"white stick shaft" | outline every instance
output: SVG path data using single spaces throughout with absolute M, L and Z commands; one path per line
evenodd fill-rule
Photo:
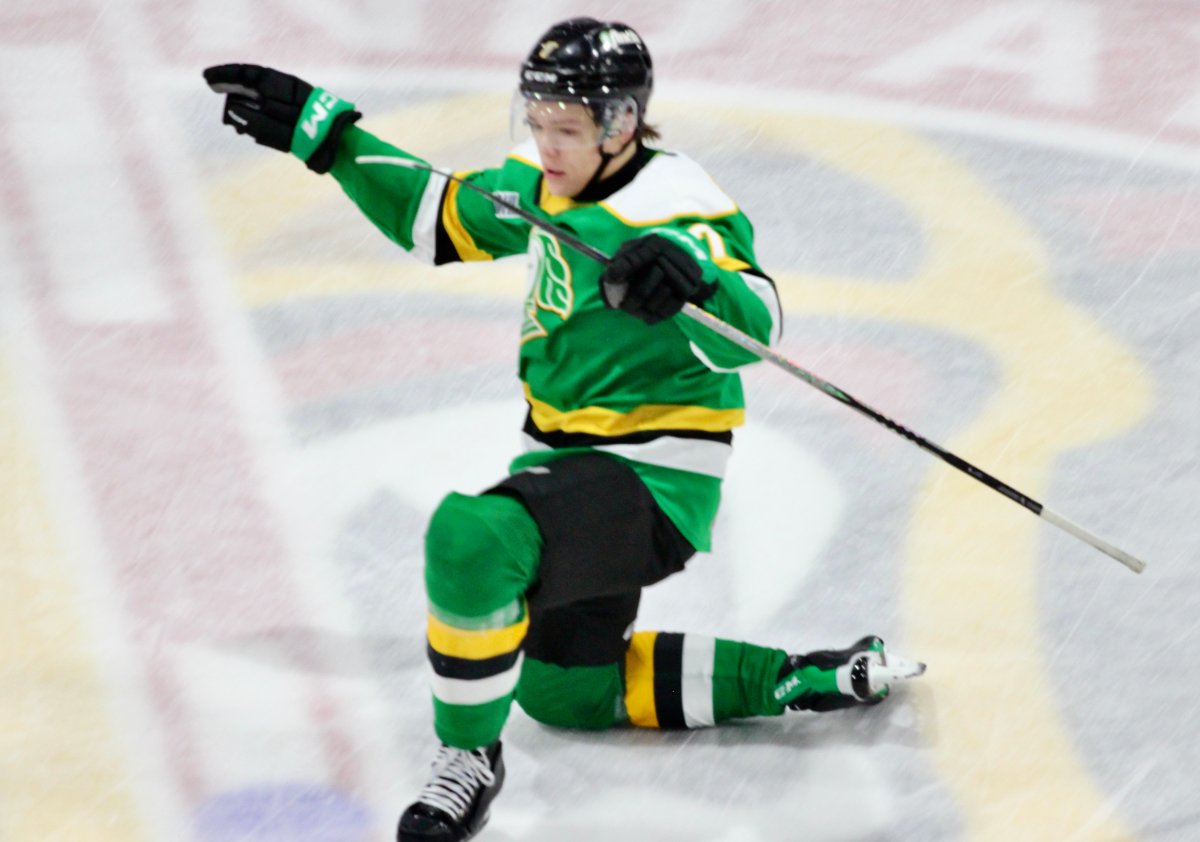
M 1074 522 L 1044 506 L 1040 516 L 1045 520 L 1090 545 L 1123 564 L 1136 573 L 1142 573 L 1146 566 L 1145 562 L 1100 538 Z

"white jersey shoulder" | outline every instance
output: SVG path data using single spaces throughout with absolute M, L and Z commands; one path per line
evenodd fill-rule
M 515 159 L 523 162 L 539 170 L 543 169 L 540 160 L 540 156 L 536 144 L 533 140 L 526 140 L 511 150 L 507 156 L 508 159 Z
M 630 183 L 600 204 L 628 224 L 641 226 L 660 223 L 681 216 L 720 217 L 738 212 L 738 206 L 713 180 L 699 164 L 687 156 L 672 152 L 659 152 L 644 167 Z
M 720 217 L 738 212 L 738 206 L 715 182 L 696 161 L 680 153 L 661 151 L 650 160 L 630 183 L 599 204 L 628 224 L 642 226 L 661 223 L 680 216 Z M 507 156 L 541 170 L 540 156 L 535 142 L 531 140 L 516 146 Z

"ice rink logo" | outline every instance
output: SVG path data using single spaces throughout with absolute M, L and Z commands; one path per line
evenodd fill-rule
M 695 778 L 628 735 L 623 746 L 519 730 L 518 740 L 570 739 L 572 751 L 539 753 L 535 784 L 592 774 L 579 804 L 603 838 L 655 838 L 605 798 L 628 791 L 630 755 L 693 837 L 766 835 L 770 809 L 816 790 L 848 800 L 825 835 L 810 811 L 792 817 L 813 838 L 901 838 L 897 817 L 953 838 L 1128 838 L 1191 834 L 1192 767 L 1173 762 L 1198 746 L 1167 690 L 1137 678 L 1171 669 L 1172 648 L 1141 646 L 1137 632 L 1184 617 L 1191 591 L 1171 586 L 1186 559 L 1196 447 L 1187 376 L 1194 353 L 1200 74 L 1194 60 L 1199 11 L 1157 1 L 837 6 L 774 4 L 775 14 L 718 0 L 698 19 L 624 5 L 679 82 L 703 84 L 655 100 L 669 146 L 695 156 L 747 206 L 789 320 L 784 351 L 1005 478 L 1088 520 L 1112 507 L 1178 564 L 1139 602 L 1118 570 L 1109 584 L 1022 511 L 760 365 L 746 375 L 759 419 L 736 445 L 743 486 L 723 511 L 731 538 L 681 582 L 701 589 L 677 608 L 737 614 L 736 629 L 808 632 L 817 621 L 792 607 L 849 581 L 822 610 L 878 618 L 937 669 L 924 744 L 887 743 L 889 714 L 822 721 L 816 746 L 804 720 L 695 736 L 686 749 Z M 191 106 L 200 67 L 232 53 L 301 70 L 318 54 L 346 95 L 372 90 L 371 133 L 462 165 L 494 164 L 505 147 L 485 115 L 504 111 L 524 40 L 550 20 L 515 19 L 516 4 L 291 2 L 266 26 L 255 3 L 226 3 L 216 19 L 199 3 L 75 5 L 49 28 L 34 0 L 16 0 L 5 6 L 9 72 L 39 79 L 40 99 L 62 107 L 4 125 L 1 330 L 0 439 L 10 444 L 5 474 L 6 672 L 16 679 L 5 760 L 27 770 L 71 756 L 61 775 L 11 775 L 1 787 L 0 838 L 21 842 L 85 835 L 94 842 L 164 839 L 354 842 L 390 833 L 399 787 L 424 776 L 401 746 L 429 740 L 422 669 L 402 617 L 424 609 L 416 577 L 423 519 L 453 474 L 474 490 L 479 452 L 504 466 L 514 416 L 471 414 L 513 380 L 512 344 L 524 303 L 545 323 L 519 259 L 429 268 L 392 247 L 296 160 L 227 139 L 215 113 L 200 127 Z M 514 798 L 493 819 L 501 836 L 535 842 L 568 836 L 535 787 L 514 776 Z M 704 770 L 733 756 L 746 796 L 707 813 Z M 825 569 L 805 593 L 794 582 L 797 554 Z M 797 502 L 823 459 L 833 476 L 808 503 Z M 87 168 L 62 168 L 81 135 L 89 138 Z M 1100 673 L 1116 674 L 1128 692 L 1090 694 Z M 328 102 L 305 116 L 313 136 L 331 123 Z M 814 514 L 832 487 L 845 490 L 847 506 Z M 146 78 L 156 79 L 152 120 L 138 110 Z M 449 6 L 465 10 L 453 39 L 441 39 Z M 844 786 L 845 768 L 866 770 L 866 786 Z M 797 471 L 787 447 L 821 456 Z M 486 94 L 443 98 L 462 81 Z M 542 300 L 561 305 L 568 290 L 555 285 Z

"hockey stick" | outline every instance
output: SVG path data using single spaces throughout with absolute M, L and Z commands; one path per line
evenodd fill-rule
M 1137 574 L 1144 571 L 1146 564 L 1142 561 L 954 454 L 901 425 L 732 326 L 691 303 L 686 303 L 681 310 L 683 314 L 762 359 L 773 364 L 861 414 L 882 425 L 1062 530 L 1118 561 Z M 607 265 L 611 257 L 572 234 L 509 201 L 451 173 L 416 160 L 386 156 L 358 156 L 355 161 L 362 164 L 384 164 L 428 171 L 455 182 L 487 197 L 496 205 L 550 234 L 571 248 L 603 265 Z

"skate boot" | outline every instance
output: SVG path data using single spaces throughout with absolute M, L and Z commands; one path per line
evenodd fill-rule
M 501 751 L 501 742 L 470 751 L 442 745 L 433 765 L 433 776 L 416 801 L 405 810 L 400 819 L 397 835 L 398 842 L 461 842 L 472 838 L 483 828 L 489 817 L 489 805 L 502 787 L 505 771 Z
M 802 654 L 788 655 L 778 675 L 774 698 L 792 710 L 828 711 L 879 703 L 888 695 L 890 682 L 918 677 L 925 671 L 925 664 L 904 659 L 887 653 L 883 641 L 877 636 L 867 636 L 844 650 L 826 650 Z

